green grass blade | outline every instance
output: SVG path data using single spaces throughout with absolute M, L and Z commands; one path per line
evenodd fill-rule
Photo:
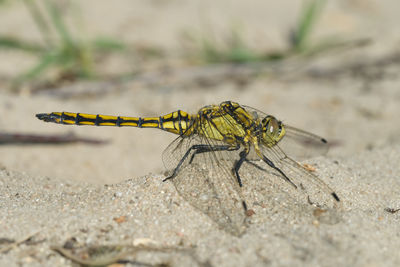
M 53 24 L 63 43 L 63 46 L 71 47 L 71 48 L 75 46 L 72 38 L 67 29 L 67 28 L 62 19 L 62 15 L 60 11 L 56 6 L 51 0 L 45 0 L 46 6 L 47 9 L 51 18 Z
M 305 46 L 313 27 L 317 20 L 319 14 L 321 13 L 323 5 L 325 4 L 326 0 L 309 0 L 306 4 L 300 16 L 300 20 L 299 21 L 298 26 L 294 34 L 292 42 L 293 48 L 297 50 L 302 50 Z
M 44 41 L 48 47 L 52 47 L 53 45 L 53 41 L 50 32 L 50 28 L 39 8 L 37 5 L 36 1 L 32 0 L 26 0 L 22 1 L 24 2 L 31 16 L 39 30 L 40 31 Z
M 48 68 L 52 65 L 58 60 L 59 56 L 58 54 L 50 53 L 46 53 L 41 59 L 38 64 L 29 70 L 24 74 L 20 76 L 17 80 L 17 82 L 21 82 L 26 80 L 30 80 L 37 77 Z
M 97 50 L 104 51 L 121 51 L 126 49 L 126 46 L 121 42 L 110 38 L 102 37 L 101 38 L 99 37 L 94 40 L 91 45 L 93 47 Z
M 38 53 L 43 52 L 46 50 L 42 46 L 35 44 L 23 41 L 20 40 L 12 37 L 4 37 L 0 36 L 0 48 L 4 48 L 27 51 L 27 52 Z

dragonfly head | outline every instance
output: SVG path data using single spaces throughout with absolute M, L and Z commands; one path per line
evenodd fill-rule
M 274 117 L 269 115 L 265 117 L 264 117 L 262 121 L 262 140 L 266 146 L 272 146 L 274 145 L 282 139 L 285 134 L 285 129 L 281 121 L 279 121 Z

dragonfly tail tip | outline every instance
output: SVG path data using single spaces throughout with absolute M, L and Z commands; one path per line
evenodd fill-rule
M 36 117 L 40 120 L 42 120 L 46 122 L 53 122 L 54 120 L 54 118 L 50 115 L 52 114 L 46 113 L 38 113 L 40 114 L 36 114 Z

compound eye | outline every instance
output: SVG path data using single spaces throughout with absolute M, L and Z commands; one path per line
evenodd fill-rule
M 269 115 L 265 117 L 262 119 L 262 124 L 264 125 L 269 124 L 267 123 L 271 120 L 271 116 Z
M 271 119 L 270 121 L 268 130 L 271 134 L 279 130 L 279 125 L 277 120 L 275 119 Z

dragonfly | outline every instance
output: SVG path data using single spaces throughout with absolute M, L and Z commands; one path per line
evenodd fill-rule
M 223 229 L 235 235 L 240 235 L 244 232 L 249 209 L 243 189 L 253 179 L 263 187 L 262 181 L 277 177 L 295 191 L 300 191 L 307 197 L 308 201 L 321 206 L 336 206 L 340 201 L 338 194 L 322 180 L 297 161 L 302 159 L 325 154 L 329 147 L 327 140 L 309 132 L 287 125 L 273 116 L 254 108 L 231 101 L 225 101 L 217 105 L 210 105 L 202 107 L 196 114 L 190 114 L 184 111 L 178 110 L 162 116 L 154 117 L 134 117 L 65 112 L 56 112 L 36 114 L 37 118 L 46 122 L 71 125 L 114 126 L 123 127 L 156 128 L 178 135 L 176 139 L 165 149 L 162 156 L 164 164 L 167 170 L 166 177 L 163 181 L 172 181 L 179 194 L 192 205 L 207 215 Z

